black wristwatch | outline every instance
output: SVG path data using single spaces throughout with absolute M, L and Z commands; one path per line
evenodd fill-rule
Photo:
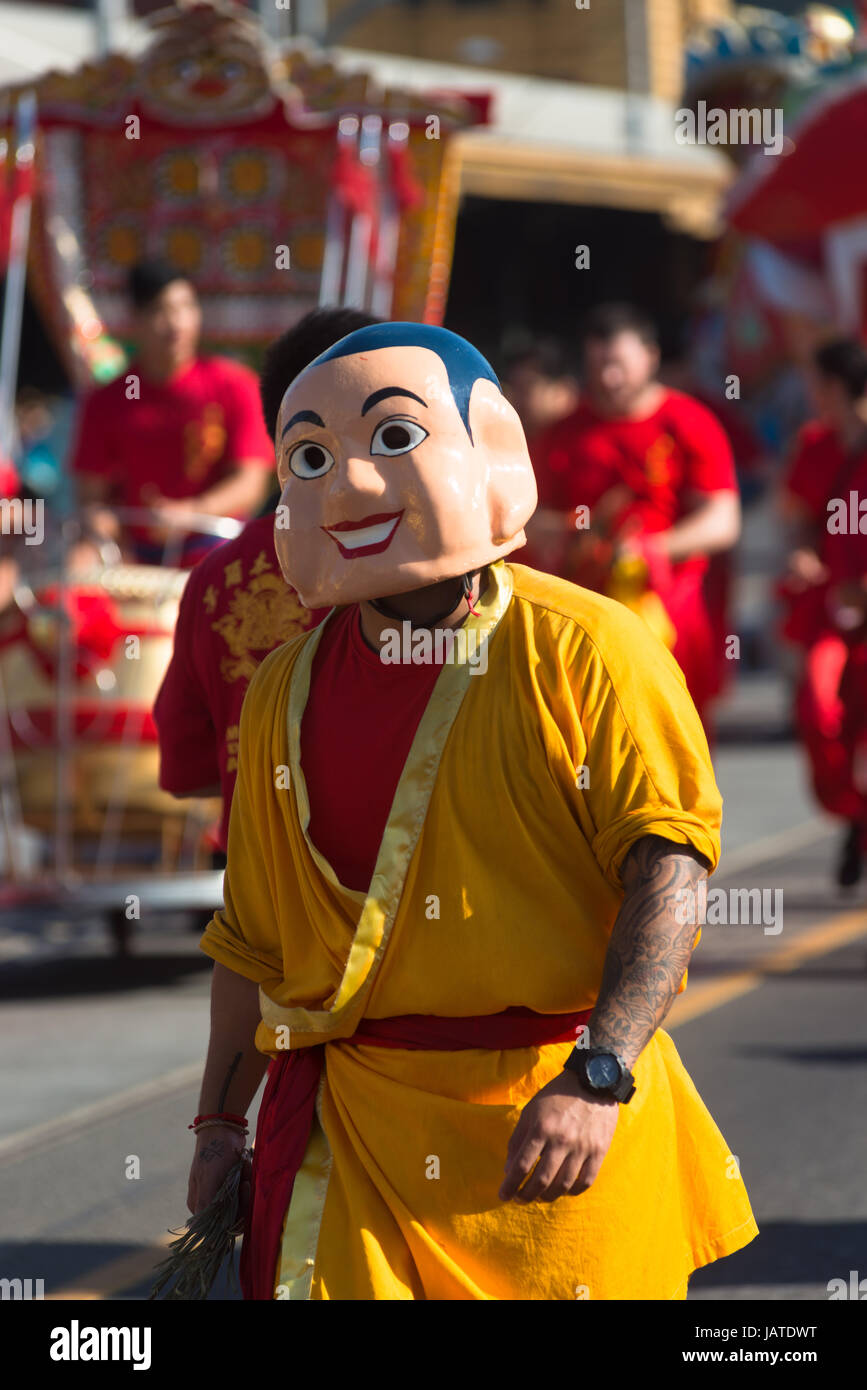
M 575 1045 L 564 1066 L 578 1076 L 587 1090 L 595 1096 L 612 1098 L 624 1104 L 629 1102 L 635 1092 L 634 1076 L 619 1055 L 601 1047 L 582 1048 Z

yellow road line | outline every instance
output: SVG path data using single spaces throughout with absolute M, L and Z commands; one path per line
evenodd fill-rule
M 867 912 L 862 908 L 826 920 L 804 931 L 792 945 L 774 954 L 760 958 L 753 967 L 730 973 L 720 979 L 692 985 L 674 1003 L 664 1025 L 667 1032 L 761 986 L 770 976 L 792 972 L 804 961 L 826 953 L 867 935 Z
M 45 1295 L 45 1300 L 98 1301 L 137 1285 L 143 1279 L 154 1274 L 155 1268 L 165 1256 L 163 1251 L 177 1237 L 167 1231 L 146 1249 L 133 1251 L 84 1274 L 75 1282 L 53 1293 Z
M 172 1070 L 161 1075 L 72 1110 L 56 1118 L 14 1133 L 0 1140 L 0 1161 L 15 1161 L 29 1157 L 32 1152 L 43 1149 L 52 1144 L 62 1143 L 99 1123 L 113 1120 L 121 1111 L 139 1108 L 145 1104 L 164 1100 L 200 1083 L 203 1067 L 202 1061 L 197 1061 Z

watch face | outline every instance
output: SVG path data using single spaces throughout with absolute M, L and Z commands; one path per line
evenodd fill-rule
M 600 1054 L 589 1059 L 586 1065 L 586 1074 L 590 1085 L 597 1089 L 606 1089 L 616 1084 L 620 1078 L 621 1074 L 620 1067 L 615 1057 L 609 1054 Z

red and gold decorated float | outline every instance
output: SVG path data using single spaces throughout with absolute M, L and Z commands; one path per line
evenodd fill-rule
M 457 205 L 457 182 L 450 158 L 451 135 L 486 118 L 487 98 L 379 89 L 365 73 L 346 73 L 308 48 L 277 52 L 246 13 L 227 3 L 206 3 L 153 15 L 153 41 L 138 59 L 118 54 L 70 73 L 48 73 L 34 85 L 39 114 L 36 160 L 37 187 L 31 241 L 29 287 L 75 379 L 120 369 L 103 336 L 123 337 L 128 327 L 122 286 L 129 266 L 144 254 L 163 256 L 193 278 L 203 304 L 205 340 L 210 349 L 243 351 L 252 356 L 318 302 L 351 302 L 394 318 L 439 322 L 444 310 Z
M 203 351 L 241 355 L 255 366 L 266 345 L 318 304 L 351 305 L 391 318 L 438 322 L 444 311 L 457 206 L 457 176 L 451 160 L 451 136 L 486 116 L 486 99 L 378 88 L 364 72 L 346 73 L 308 47 L 277 51 L 246 11 L 218 0 L 153 15 L 151 43 L 137 58 L 117 53 L 68 73 L 49 72 L 27 87 L 37 107 L 26 287 L 73 383 L 80 389 L 122 371 L 130 325 L 124 288 L 129 267 L 143 256 L 161 256 L 193 280 L 203 308 Z M 170 568 L 107 565 L 84 577 L 41 563 L 41 574 L 28 578 L 25 548 L 14 610 L 6 613 L 0 643 L 0 733 L 14 756 L 15 780 L 3 802 L 6 868 L 15 870 L 15 825 L 40 832 L 56 867 L 110 867 L 122 861 L 134 837 L 148 836 L 163 868 L 173 865 L 165 840 L 178 841 L 179 803 L 158 790 L 158 750 L 150 709 L 170 656 L 173 627 L 186 573 Z M 8 124 L 0 132 L 12 145 L 14 113 L 24 88 L 0 93 Z

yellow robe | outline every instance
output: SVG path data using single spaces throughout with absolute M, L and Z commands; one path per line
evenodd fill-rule
M 693 846 L 717 866 L 721 806 L 701 725 L 674 659 L 636 616 L 609 599 L 523 567 L 500 562 L 490 568 L 488 589 L 467 628 L 487 643 L 487 671 L 460 664 L 444 665 L 408 755 L 367 895 L 344 888 L 308 838 L 309 805 L 300 758 L 300 726 L 321 626 L 271 653 L 250 685 L 241 720 L 239 773 L 231 812 L 224 907 L 201 939 L 207 954 L 260 985 L 262 1016 L 256 1044 L 266 1054 L 327 1041 L 316 1122 L 285 1222 L 275 1297 L 295 1299 L 682 1299 L 691 1270 L 741 1248 L 758 1232 L 736 1163 L 664 1031 L 659 1030 L 634 1065 L 637 1093 L 624 1107 L 599 1177 L 585 1194 L 525 1205 L 498 1200 L 508 1144 L 522 1106 L 562 1068 L 570 1043 L 518 1049 L 433 1052 L 344 1044 L 361 1017 L 489 1015 L 519 1004 L 547 1014 L 588 1009 L 595 1003 L 610 931 L 622 898 L 619 864 L 635 840 L 650 833 Z

